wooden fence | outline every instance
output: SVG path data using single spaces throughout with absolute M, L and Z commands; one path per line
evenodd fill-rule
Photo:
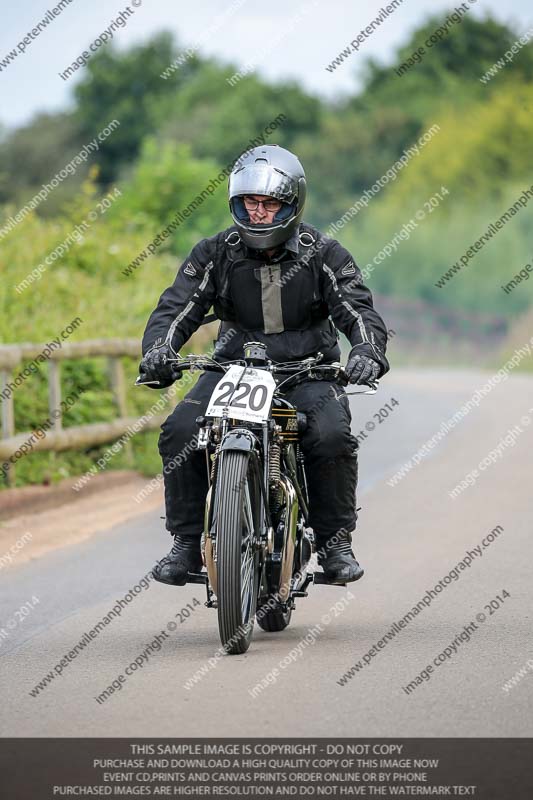
M 117 439 L 138 422 L 138 418 L 127 416 L 126 391 L 122 357 L 140 358 L 140 345 L 138 339 L 100 339 L 73 343 L 63 342 L 61 347 L 48 354 L 48 403 L 51 426 L 46 435 L 34 442 L 31 452 L 42 451 L 60 451 L 97 445 Z M 61 409 L 61 361 L 79 359 L 89 357 L 105 357 L 108 361 L 110 383 L 119 416 L 112 422 L 91 424 L 63 428 Z M 16 454 L 19 449 L 32 435 L 32 431 L 15 434 L 14 400 L 23 383 L 13 386 L 19 376 L 13 377 L 14 371 L 25 362 L 31 362 L 40 356 L 48 345 L 28 344 L 14 345 L 0 345 L 0 392 L 1 416 L 0 462 L 4 462 Z M 151 416 L 142 426 L 146 430 L 158 428 L 167 415 Z M 4 472 L 8 486 L 14 484 L 14 463 L 9 463 Z

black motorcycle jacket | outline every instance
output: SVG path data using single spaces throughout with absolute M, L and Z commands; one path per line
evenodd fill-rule
M 337 361 L 340 357 L 337 327 L 343 333 L 359 354 L 368 356 L 380 364 L 381 376 L 390 369 L 386 358 L 387 328 L 374 307 L 370 290 L 363 285 L 361 273 L 350 253 L 337 241 L 325 236 L 308 223 L 301 223 L 297 231 L 269 258 L 265 252 L 246 247 L 234 226 L 200 241 L 183 262 L 172 285 L 164 291 L 148 321 L 142 343 L 144 355 L 158 338 L 167 341 L 177 353 L 202 323 L 211 307 L 221 321 L 213 355 L 218 360 L 242 359 L 244 342 L 253 340 L 266 343 L 268 357 L 275 361 L 299 360 L 323 352 L 325 361 Z

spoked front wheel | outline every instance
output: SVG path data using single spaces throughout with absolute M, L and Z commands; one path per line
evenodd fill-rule
M 228 654 L 241 654 L 247 651 L 252 637 L 259 583 L 261 561 L 257 538 L 260 516 L 260 489 L 252 453 L 228 450 L 219 455 L 220 460 L 217 479 L 216 526 L 217 590 L 218 620 L 221 642 Z

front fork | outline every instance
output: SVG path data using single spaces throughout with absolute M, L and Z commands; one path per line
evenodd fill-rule
M 232 433 L 242 433 L 244 429 L 229 429 L 228 420 L 222 420 L 221 424 L 216 433 L 215 446 L 214 452 L 210 453 L 208 448 L 209 436 L 204 434 L 202 445 L 206 448 L 206 453 L 209 488 L 207 493 L 204 517 L 204 523 L 201 541 L 201 550 L 202 558 L 207 570 L 207 579 L 206 583 L 207 597 L 206 607 L 217 607 L 216 595 L 218 590 L 216 544 L 216 521 L 217 511 L 216 507 L 217 495 L 213 504 L 213 491 L 225 450 L 235 449 L 248 451 L 254 467 L 260 489 L 260 510 L 261 528 L 257 533 L 255 545 L 261 551 L 261 559 L 260 592 L 265 584 L 264 572 L 265 557 L 271 531 L 268 521 L 270 517 L 268 502 L 268 494 L 265 488 L 264 475 L 268 468 L 268 464 L 264 466 L 263 475 L 261 468 L 261 460 L 256 447 L 257 437 L 249 431 L 244 430 L 249 440 L 249 446 L 231 444 Z M 268 444 L 268 430 L 264 441 Z M 268 453 L 268 446 L 263 451 Z

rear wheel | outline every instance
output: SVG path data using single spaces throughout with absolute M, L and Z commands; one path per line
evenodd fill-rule
M 270 632 L 278 632 L 284 630 L 290 623 L 292 612 L 292 608 L 285 612 L 280 609 L 270 609 L 266 610 L 268 606 L 263 606 L 258 609 L 257 618 L 258 625 L 265 631 Z
M 260 563 L 260 550 L 257 544 L 260 515 L 260 487 L 251 454 L 247 452 L 227 450 L 220 453 L 216 492 L 216 539 L 218 622 L 221 642 L 228 654 L 241 654 L 247 651 L 251 641 L 258 594 Z

